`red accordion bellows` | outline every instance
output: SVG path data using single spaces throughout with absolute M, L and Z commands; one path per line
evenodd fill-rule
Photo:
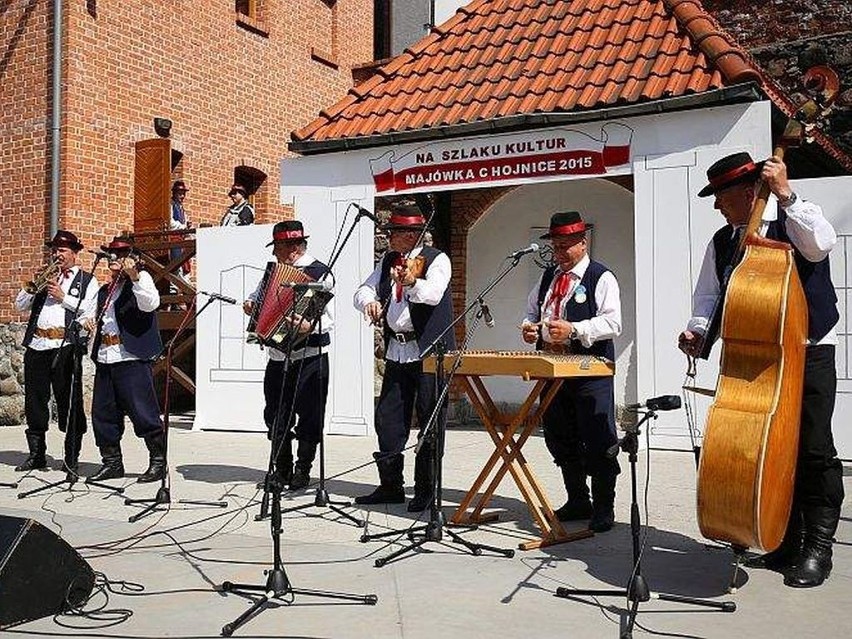
M 311 322 L 314 318 L 310 316 L 312 306 L 311 301 L 315 302 L 316 292 L 310 291 L 296 296 L 292 287 L 281 286 L 284 282 L 309 283 L 315 280 L 294 266 L 269 261 L 261 282 L 260 293 L 254 304 L 254 308 L 247 327 L 247 341 L 259 343 L 283 350 L 287 349 L 287 338 L 290 331 L 282 325 L 287 316 L 293 312 L 294 297 L 298 297 L 295 312 Z M 302 335 L 294 344 L 305 339 L 307 335 Z M 319 313 L 324 306 L 324 303 L 319 305 Z

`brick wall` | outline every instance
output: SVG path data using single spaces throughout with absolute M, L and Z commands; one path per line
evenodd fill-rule
M 837 141 L 846 152 L 852 154 L 852 3 L 848 0 L 774 0 L 768 3 L 747 2 L 743 0 L 703 0 L 704 7 L 714 15 L 723 28 L 733 35 L 742 46 L 750 51 L 760 66 L 790 94 L 795 95 L 799 88 L 798 84 L 805 70 L 816 64 L 827 64 L 837 71 L 841 79 L 841 93 L 825 127 L 826 132 Z
M 11 305 L 22 279 L 29 279 L 36 267 L 42 263 L 43 255 L 41 248 L 49 204 L 48 192 L 50 115 L 47 88 L 50 84 L 49 70 L 51 29 L 50 3 L 37 0 L 14 0 L 0 12 L 0 137 L 0 200 L 2 204 L 4 237 L 3 250 L 0 254 L 0 318 L 5 322 L 11 318 Z
M 450 254 L 454 265 L 451 283 L 454 310 L 457 314 L 467 306 L 466 268 L 468 251 L 468 232 L 472 225 L 486 213 L 501 198 L 517 187 L 497 187 L 493 188 L 473 189 L 453 192 L 451 202 L 451 219 L 453 220 L 450 243 Z M 460 321 L 456 328 L 456 337 L 460 344 L 466 331 L 466 321 Z
M 155 0 L 102 0 L 66 3 L 60 226 L 77 232 L 86 246 L 93 246 L 126 229 L 132 229 L 134 143 L 154 136 L 153 117 L 172 119 L 172 148 L 183 154 L 180 172 L 190 188 L 185 205 L 192 223 L 217 222 L 230 201 L 227 195 L 235 166 L 246 165 L 264 172 L 268 179 L 255 196 L 259 222 L 273 221 L 290 213 L 278 204 L 279 160 L 286 155 L 290 131 L 309 122 L 319 110 L 339 100 L 352 84 L 351 66 L 370 61 L 372 54 L 372 1 L 361 0 L 261 0 L 258 19 L 239 21 L 232 0 L 200 0 L 192 3 Z M 19 287 L 45 260 L 41 245 L 49 234 L 49 171 L 51 3 L 37 0 L 9 0 L 0 14 L 0 79 L 4 107 L 0 117 L 0 194 L 4 207 L 4 250 L 0 256 L 0 323 L 20 319 L 10 306 Z

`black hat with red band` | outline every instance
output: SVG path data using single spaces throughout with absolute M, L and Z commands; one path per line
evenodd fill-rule
M 277 242 L 291 242 L 307 240 L 308 236 L 304 234 L 304 230 L 302 222 L 297 220 L 287 220 L 275 224 L 273 228 L 273 240 L 265 246 L 271 246 Z
M 388 231 L 399 230 L 404 231 L 408 230 L 413 231 L 421 231 L 427 226 L 427 222 L 425 218 L 422 214 L 410 212 L 406 212 L 405 214 L 397 213 L 392 214 L 386 223 L 382 226 L 383 230 Z
M 762 169 L 763 162 L 755 163 L 748 152 L 739 152 L 724 157 L 717 161 L 708 168 L 707 173 L 709 183 L 697 193 L 699 197 L 707 197 L 729 187 L 742 183 L 755 181 Z
M 587 226 L 578 211 L 568 211 L 566 212 L 559 212 L 552 215 L 548 232 L 540 237 L 540 239 L 551 239 L 558 237 L 570 236 L 581 233 L 585 233 Z
M 134 246 L 132 242 L 128 238 L 121 236 L 116 236 L 109 244 L 100 246 L 101 250 L 107 253 L 120 257 L 126 256 L 133 252 Z
M 78 252 L 83 249 L 83 245 L 75 234 L 69 231 L 59 230 L 50 241 L 45 242 L 45 246 L 51 248 L 69 248 L 74 251 Z

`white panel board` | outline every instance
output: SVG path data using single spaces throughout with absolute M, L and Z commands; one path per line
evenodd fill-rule
M 196 326 L 196 409 L 194 428 L 260 431 L 265 431 L 263 416 L 263 374 L 267 359 L 266 354 L 258 345 L 245 343 L 245 330 L 248 320 L 242 309 L 242 303 L 256 287 L 262 276 L 267 262 L 274 259 L 264 245 L 270 241 L 272 225 L 254 225 L 242 227 L 199 228 L 196 235 L 197 246 L 196 269 L 198 290 L 220 293 L 238 300 L 236 306 L 215 301 L 198 316 Z M 202 306 L 208 298 L 200 294 L 198 302 Z

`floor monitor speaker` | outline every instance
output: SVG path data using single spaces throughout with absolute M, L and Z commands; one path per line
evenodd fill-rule
M 54 614 L 85 602 L 93 589 L 95 577 L 90 565 L 63 539 L 34 520 L 0 515 L 0 630 L 5 628 Z

